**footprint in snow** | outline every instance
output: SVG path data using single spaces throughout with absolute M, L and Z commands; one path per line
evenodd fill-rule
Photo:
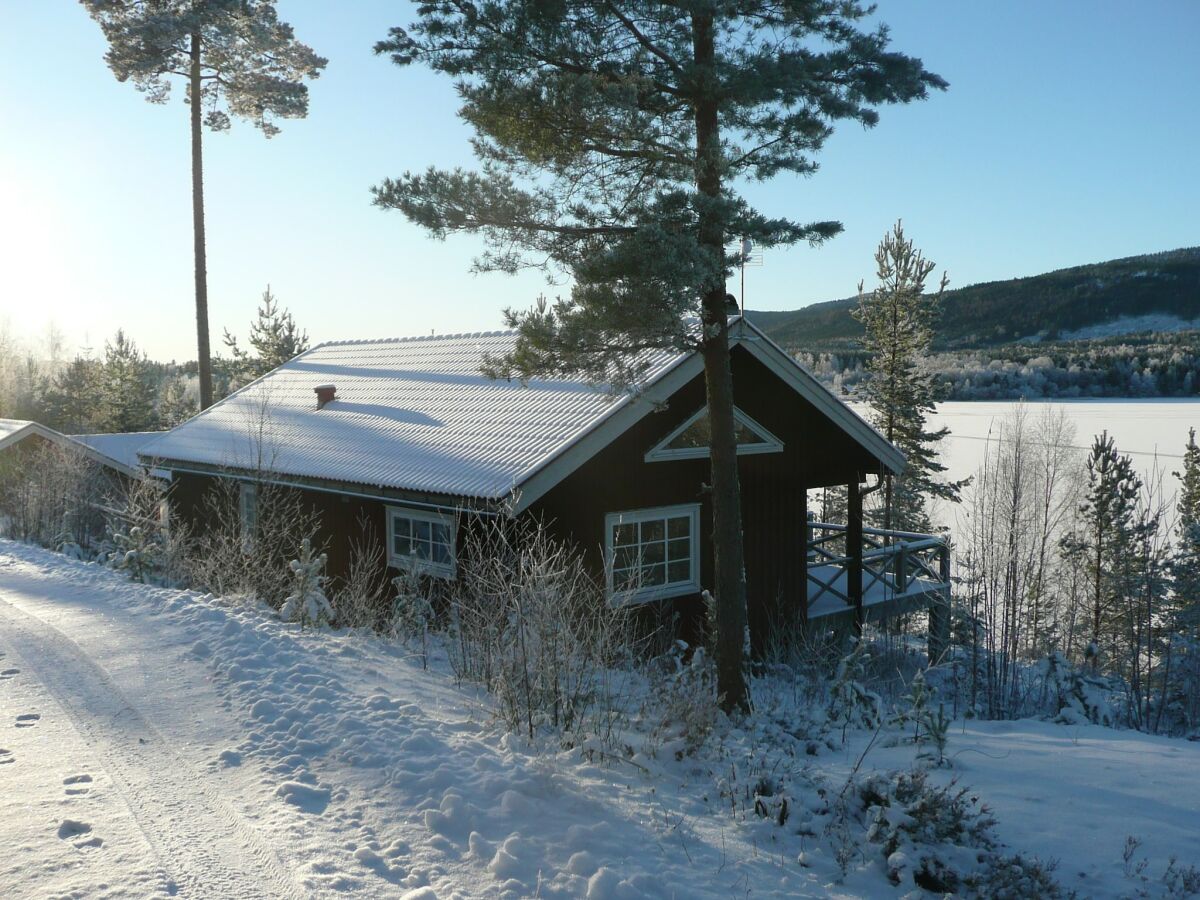
M 8 668 L 0 672 L 0 679 L 8 679 L 13 677 L 20 673 L 20 670 L 16 668 Z
M 67 777 L 63 781 L 65 788 L 65 794 L 69 796 L 87 795 L 91 789 L 82 785 L 92 783 L 92 777 L 88 774 L 81 774 Z
M 61 823 L 58 829 L 58 838 L 65 840 L 72 839 L 91 832 L 91 825 L 87 823 L 70 819 L 65 819 Z
M 15 762 L 15 758 L 13 755 L 12 751 L 6 749 L 0 748 L 0 765 L 7 764 Z
M 16 727 L 33 727 L 40 718 L 40 714 L 21 714 L 16 717 Z

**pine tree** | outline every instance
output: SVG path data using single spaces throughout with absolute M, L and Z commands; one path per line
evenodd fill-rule
M 1117 451 L 1114 440 L 1105 432 L 1095 438 L 1087 462 L 1088 482 L 1084 501 L 1079 505 L 1076 527 L 1063 541 L 1064 552 L 1085 561 L 1089 582 L 1090 625 L 1091 643 L 1089 657 L 1094 670 L 1099 667 L 1099 653 L 1104 642 L 1113 647 L 1114 620 L 1119 614 L 1128 560 L 1134 556 L 1136 548 L 1135 515 L 1137 498 L 1142 488 L 1141 480 L 1134 470 L 1131 459 Z
M 317 77 L 328 62 L 294 39 L 292 27 L 278 19 L 273 0 L 81 0 L 110 43 L 105 59 L 119 82 L 131 81 L 152 103 L 166 103 L 174 76 L 186 80 L 191 136 L 195 290 L 201 409 L 212 405 L 213 391 L 207 305 L 207 274 L 203 193 L 202 124 L 215 131 L 228 131 L 233 115 L 251 122 L 270 138 L 279 132 L 275 118 L 303 118 L 308 112 L 308 90 L 302 79 Z
M 255 321 L 251 323 L 248 343 L 254 351 L 254 355 L 240 347 L 236 337 L 226 330 L 224 334 L 224 342 L 230 351 L 232 361 L 230 389 L 236 389 L 269 372 L 308 349 L 309 344 L 307 332 L 298 328 L 292 315 L 286 308 L 280 308 L 268 285 L 262 296 Z
M 552 5 L 531 0 L 501 0 L 480 6 L 470 0 L 435 0 L 417 6 L 417 20 L 408 30 L 397 28 L 375 48 L 401 65 L 421 62 L 454 78 L 483 172 L 432 169 L 385 182 L 375 189 L 376 204 L 401 211 L 437 237 L 463 232 L 483 234 L 488 249 L 476 262 L 477 269 L 510 271 L 535 265 L 570 276 L 570 296 L 505 315 L 519 333 L 516 350 L 487 369 L 496 376 L 525 378 L 552 373 L 577 375 L 617 389 L 635 384 L 644 373 L 643 351 L 696 349 L 702 354 L 711 432 L 711 484 L 718 689 L 727 710 L 747 705 L 742 656 L 746 617 L 740 498 L 734 427 L 726 281 L 738 259 L 725 245 L 744 236 L 760 247 L 820 242 L 841 230 L 837 222 L 802 224 L 756 212 L 734 189 L 740 180 L 815 172 L 813 159 L 840 119 L 875 125 L 879 105 L 922 99 L 946 84 L 917 60 L 889 50 L 887 29 L 860 30 L 871 9 L 853 0 L 720 1 L 675 5 L 639 0 L 566 0 Z
M 65 433 L 76 434 L 97 431 L 104 427 L 102 402 L 103 388 L 101 363 L 96 360 L 76 356 L 55 378 L 45 397 L 47 424 Z
M 1181 481 L 1176 503 L 1177 517 L 1176 550 L 1172 565 L 1173 588 L 1182 626 L 1200 629 L 1200 448 L 1196 441 L 1195 428 L 1189 430 L 1189 438 L 1184 453 L 1182 470 L 1173 474 Z
M 925 502 L 932 497 L 958 502 L 965 482 L 944 482 L 937 477 L 947 469 L 937 458 L 937 445 L 950 432 L 946 427 L 932 432 L 927 427 L 928 416 L 934 411 L 940 392 L 932 374 L 920 369 L 920 361 L 930 351 L 940 299 L 949 281 L 944 273 L 935 296 L 925 295 L 925 282 L 935 267 L 905 236 L 899 221 L 875 250 L 878 286 L 868 295 L 859 284 L 859 304 L 853 315 L 864 327 L 863 347 L 868 352 L 867 375 L 857 394 L 870 405 L 872 423 L 906 455 L 906 468 L 899 477 L 885 473 L 880 524 L 885 529 L 898 528 L 911 531 L 929 531 L 930 525 Z
M 195 399 L 188 395 L 187 384 L 184 378 L 180 376 L 175 376 L 168 379 L 163 387 L 158 404 L 158 419 L 163 428 L 173 428 L 195 415 L 198 411 Z
M 101 385 L 101 404 L 104 430 L 118 432 L 130 432 L 150 430 L 158 425 L 155 407 L 155 383 L 144 353 L 122 331 L 118 330 L 112 341 L 106 343 Z

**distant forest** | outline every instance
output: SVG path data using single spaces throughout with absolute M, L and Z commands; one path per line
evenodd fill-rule
M 1200 246 L 1069 268 L 1030 277 L 977 284 L 947 291 L 942 302 L 942 315 L 934 346 L 940 349 L 976 349 L 1008 343 L 1048 340 L 1124 317 L 1167 316 L 1191 322 L 1200 320 Z M 861 326 L 849 315 L 858 299 L 847 298 L 784 312 L 748 312 L 749 317 L 785 347 L 810 351 L 853 349 L 862 335 Z
M 1200 396 L 1200 248 L 1190 248 L 1070 268 L 1031 277 L 969 286 L 945 293 L 933 355 L 924 362 L 946 386 L 947 400 L 1034 398 Z M 749 317 L 837 391 L 850 393 L 861 378 L 866 357 L 860 346 L 861 326 L 850 316 L 856 297 L 785 312 L 748 312 Z

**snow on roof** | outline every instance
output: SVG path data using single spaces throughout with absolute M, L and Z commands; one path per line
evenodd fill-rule
M 118 470 L 129 476 L 135 476 L 139 465 L 135 450 L 130 454 L 119 456 L 113 454 L 84 440 L 85 437 L 128 437 L 123 435 L 69 436 L 36 422 L 25 420 L 0 419 L 0 449 L 17 444 L 29 437 L 35 435 L 59 445 L 79 451 L 96 462 Z M 143 444 L 146 436 L 144 433 L 140 436 Z
M 33 423 L 27 420 L 7 419 L 0 419 L 0 442 L 5 443 L 21 432 L 29 428 Z
M 501 355 L 515 346 L 515 332 L 486 333 L 326 343 L 310 350 L 139 449 L 142 458 L 182 462 L 456 496 L 502 499 L 555 453 L 632 399 L 627 395 L 612 396 L 579 381 L 562 379 L 534 380 L 525 385 L 487 379 L 479 370 L 485 355 Z M 686 355 L 662 351 L 648 358 L 651 381 Z M 337 397 L 318 410 L 315 387 L 336 384 Z
M 103 433 L 70 435 L 73 439 L 86 445 L 101 454 L 134 469 L 140 466 L 138 452 L 147 442 L 161 435 L 163 432 L 133 432 L 129 433 Z
M 521 383 L 490 380 L 479 371 L 486 356 L 499 356 L 515 347 L 514 331 L 325 343 L 298 356 L 171 431 L 150 440 L 137 453 L 146 464 L 181 463 L 459 497 L 502 499 L 521 487 L 523 507 L 585 458 L 584 447 L 613 437 L 650 408 L 628 409 L 635 399 L 629 394 L 605 392 L 576 379 L 544 379 Z M 899 451 L 751 324 L 740 318 L 731 324 L 731 343 L 740 343 L 890 469 L 899 472 L 905 463 Z M 664 350 L 646 353 L 644 389 L 668 392 L 668 383 L 698 374 L 703 365 L 697 353 Z M 337 397 L 318 408 L 316 387 L 335 385 Z

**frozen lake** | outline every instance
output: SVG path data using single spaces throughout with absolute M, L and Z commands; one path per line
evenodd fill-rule
M 1190 427 L 1200 429 L 1200 399 L 1163 398 L 1159 399 L 1127 399 L 1026 401 L 1030 422 L 1037 421 L 1047 407 L 1065 412 L 1075 427 L 1074 446 L 1082 456 L 1087 452 L 1095 436 L 1106 430 L 1113 438 L 1119 451 L 1131 456 L 1137 468 L 1145 475 L 1156 465 L 1170 477 L 1170 472 L 1179 466 Z M 978 401 L 940 403 L 932 425 L 949 427 L 950 434 L 943 443 L 943 463 L 948 466 L 950 478 L 959 479 L 972 475 L 981 464 L 993 426 L 1011 414 L 1016 404 L 1012 401 Z
M 1030 424 L 1037 421 L 1048 407 L 1053 411 L 1063 410 L 1075 427 L 1075 437 L 1070 445 L 1078 451 L 1081 466 L 1094 437 L 1105 430 L 1114 438 L 1118 451 L 1130 455 L 1144 479 L 1157 467 L 1163 476 L 1164 496 L 1173 497 L 1177 481 L 1171 473 L 1179 468 L 1190 427 L 1200 431 L 1200 399 L 1161 398 L 1157 399 L 1109 399 L 1092 400 L 1033 400 L 1025 402 Z M 948 468 L 947 477 L 956 480 L 973 476 L 982 464 L 989 440 L 996 441 L 996 426 L 1013 413 L 1017 401 L 976 401 L 940 403 L 930 426 L 950 428 L 950 434 L 942 443 L 942 461 Z M 860 404 L 852 404 L 861 415 L 866 413 Z

